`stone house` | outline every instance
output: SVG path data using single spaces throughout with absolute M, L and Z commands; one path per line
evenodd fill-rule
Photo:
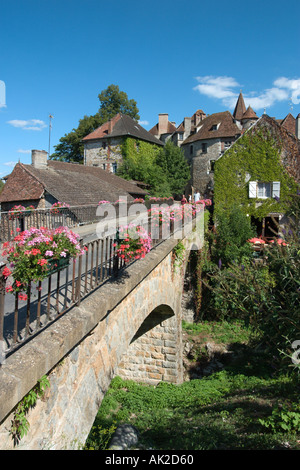
M 36 209 L 45 209 L 50 208 L 54 202 L 63 202 L 71 206 L 78 206 L 97 205 L 100 200 L 106 200 L 114 202 L 125 196 L 129 202 L 138 197 L 145 197 L 147 191 L 130 182 L 123 179 L 98 167 L 96 168 L 79 164 L 47 160 L 47 151 L 32 150 L 32 164 L 17 163 L 11 174 L 6 177 L 6 182 L 0 195 L 1 211 L 8 211 L 15 205 L 32 206 Z
M 199 189 L 201 196 L 212 197 L 214 181 L 214 166 L 216 161 L 246 129 L 250 128 L 258 118 L 250 106 L 246 109 L 242 93 L 240 93 L 233 114 L 228 111 L 213 114 L 206 116 L 202 113 L 202 118 L 193 129 L 194 131 L 182 142 L 181 146 L 191 167 L 191 179 L 189 192 Z
M 156 146 L 164 146 L 163 142 L 144 129 L 140 124 L 129 116 L 124 114 L 119 113 L 111 119 L 89 134 L 82 139 L 84 146 L 84 165 L 89 166 L 98 167 L 111 173 L 115 173 L 122 162 L 122 144 L 125 138 L 130 138 L 135 139 L 138 145 L 138 141 L 144 141 Z
M 298 133 L 300 128 L 300 115 L 296 118 L 294 132 L 290 132 L 276 120 L 263 113 L 260 119 L 238 138 L 218 159 L 215 164 L 214 187 L 214 208 L 216 216 L 220 212 L 225 211 L 237 203 L 251 219 L 252 223 L 256 226 L 258 235 L 271 239 L 278 232 L 278 228 L 283 227 L 287 223 L 286 211 L 292 199 L 300 188 L 300 142 Z

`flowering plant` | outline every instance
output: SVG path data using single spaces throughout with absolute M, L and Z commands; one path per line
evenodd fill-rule
M 110 202 L 105 200 L 100 200 L 102 201 L 99 201 L 98 205 L 106 204 L 110 204 Z
M 145 254 L 151 250 L 151 238 L 148 233 L 144 228 L 140 226 L 135 226 L 134 224 L 130 224 L 126 226 L 120 227 L 119 232 L 119 237 L 121 240 L 113 246 L 117 248 L 116 252 L 118 257 L 122 259 L 126 262 L 136 259 L 143 258 L 145 257 Z
M 19 215 L 24 211 L 25 211 L 25 207 L 21 205 L 15 205 L 14 207 L 9 210 L 9 218 L 11 219 L 18 218 Z
M 135 198 L 133 202 L 136 203 L 144 203 L 145 202 L 143 198 Z
M 67 208 L 71 207 L 67 204 L 63 202 L 56 202 L 51 206 L 50 211 L 52 214 L 56 214 L 59 213 L 61 208 Z
M 10 268 L 6 266 L 3 271 L 4 277 L 12 276 L 13 280 L 13 284 L 6 287 L 6 292 L 21 292 L 26 290 L 30 281 L 39 281 L 47 277 L 49 273 L 50 263 L 52 259 L 57 260 L 64 258 L 75 257 L 85 251 L 81 249 L 79 242 L 79 236 L 71 231 L 66 227 L 59 227 L 54 230 L 42 227 L 38 229 L 34 227 L 28 230 L 19 233 L 14 239 L 12 243 L 6 242 L 3 246 L 4 250 L 2 255 L 7 257 L 7 259 L 10 264 Z M 25 300 L 24 295 L 21 297 Z

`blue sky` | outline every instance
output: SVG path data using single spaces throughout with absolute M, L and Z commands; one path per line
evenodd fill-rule
M 147 0 L 0 0 L 0 178 L 11 172 L 16 162 L 31 163 L 31 149 L 49 150 L 49 114 L 52 114 L 51 153 L 62 136 L 77 127 L 80 117 L 97 113 L 99 106 L 98 94 L 112 84 L 118 85 L 130 98 L 136 99 L 142 125 L 148 130 L 158 122 L 158 113 L 168 113 L 170 121 L 179 123 L 200 108 L 208 114 L 233 109 L 238 95 L 241 89 L 247 106 L 249 103 L 259 116 L 264 112 L 277 118 L 283 118 L 290 112 L 296 117 L 300 111 L 300 0 L 253 0 L 249 2 L 216 0 L 212 1 Z

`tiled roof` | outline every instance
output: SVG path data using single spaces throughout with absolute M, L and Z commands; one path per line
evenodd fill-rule
M 176 131 L 176 127 L 172 122 L 168 121 L 166 133 L 169 134 L 171 134 L 175 132 Z M 150 129 L 149 132 L 150 133 L 155 136 L 159 134 L 158 129 L 158 123 Z
M 249 106 L 243 115 L 241 120 L 248 119 L 258 119 L 258 117 L 251 107 L 252 106 Z
M 84 143 L 85 142 L 91 140 L 97 140 L 105 138 L 119 137 L 124 136 L 129 136 L 152 143 L 158 145 L 165 145 L 151 133 L 146 130 L 136 121 L 129 116 L 124 114 L 119 113 L 115 116 L 109 121 L 105 123 L 89 134 L 82 139 Z
M 0 195 L 0 202 L 21 201 L 37 200 L 40 199 L 44 192 L 44 185 L 34 177 L 31 173 L 27 171 L 26 166 L 19 163 L 15 165 L 15 166 L 11 174 L 6 177 L 6 182 Z
M 207 116 L 199 125 L 201 126 L 198 132 L 192 135 L 185 140 L 182 145 L 188 144 L 199 140 L 203 140 L 219 138 L 231 137 L 235 137 L 241 135 L 241 131 L 235 123 L 231 114 L 228 110 L 224 112 L 217 113 Z M 218 127 L 214 130 L 214 126 Z
M 117 176 L 98 167 L 91 167 L 78 164 L 67 163 L 55 161 L 48 161 L 47 169 L 39 169 L 35 168 L 31 165 L 26 165 L 18 163 L 9 177 L 0 196 L 0 202 L 22 201 L 40 199 L 45 190 L 53 196 L 56 200 L 72 205 L 81 205 L 96 204 L 101 200 L 108 200 L 112 202 L 118 200 L 120 196 L 127 196 L 129 202 L 135 196 L 144 196 L 146 192 L 137 186 Z
M 233 113 L 233 117 L 237 120 L 241 120 L 243 116 L 246 111 L 246 109 L 243 97 L 242 92 L 240 92 L 235 108 Z
M 281 120 L 277 120 L 277 122 L 291 133 L 294 134 L 295 134 L 296 124 L 296 120 L 292 115 L 290 112 L 285 118 Z

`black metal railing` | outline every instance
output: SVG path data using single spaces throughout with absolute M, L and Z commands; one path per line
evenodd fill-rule
M 3 271 L 7 264 L 3 264 L 0 268 L 0 343 L 5 345 L 5 355 L 8 356 L 31 338 L 58 319 L 71 308 L 79 305 L 84 298 L 108 280 L 117 277 L 123 269 L 134 262 L 126 263 L 117 255 L 115 235 L 91 241 L 83 245 L 84 253 L 71 261 L 67 267 L 55 272 L 42 281 L 36 282 L 29 282 L 26 299 L 21 301 L 17 293 L 6 293 Z M 166 232 L 161 229 L 152 236 L 152 249 L 167 238 L 171 237 L 178 228 L 171 221 L 169 228 Z M 151 227 L 151 219 L 144 224 L 147 228 Z

